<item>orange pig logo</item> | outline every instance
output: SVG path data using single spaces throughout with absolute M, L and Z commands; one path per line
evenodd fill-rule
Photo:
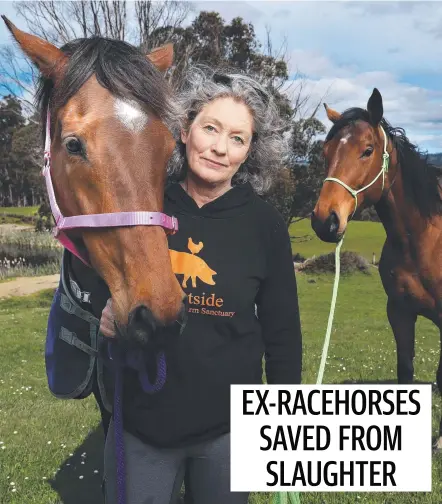
M 192 287 L 196 289 L 196 279 L 198 278 L 207 285 L 215 285 L 215 282 L 212 277 L 217 274 L 214 270 L 212 270 L 204 260 L 196 255 L 201 251 L 204 245 L 201 241 L 196 245 L 189 236 L 188 243 L 188 248 L 191 253 L 181 252 L 173 250 L 169 250 L 169 251 L 173 272 L 178 275 L 183 275 L 182 287 L 185 288 L 190 277 L 192 281 Z

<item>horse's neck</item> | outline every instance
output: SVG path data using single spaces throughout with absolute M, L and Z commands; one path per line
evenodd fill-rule
M 395 248 L 400 249 L 403 254 L 407 255 L 418 246 L 421 238 L 426 228 L 425 223 L 419 213 L 418 209 L 413 202 L 405 199 L 402 174 L 399 167 L 391 189 L 386 193 L 376 205 L 377 212 L 386 232 L 387 238 L 391 245 Z

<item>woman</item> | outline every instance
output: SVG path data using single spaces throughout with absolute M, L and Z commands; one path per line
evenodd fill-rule
M 267 382 L 275 384 L 299 384 L 301 380 L 301 335 L 296 282 L 287 227 L 278 212 L 259 197 L 271 184 L 273 176 L 281 166 L 285 147 L 282 135 L 282 125 L 271 96 L 256 81 L 242 75 L 222 75 L 195 69 L 190 71 L 178 95 L 184 118 L 177 147 L 169 168 L 172 182 L 166 190 L 164 211 L 179 218 L 179 233 L 168 237 L 172 266 L 188 297 L 188 322 L 180 338 L 166 348 L 167 380 L 161 392 L 150 395 L 144 393 L 136 375 L 128 371 L 125 375 L 123 415 L 124 419 L 128 504 L 174 504 L 186 474 L 186 500 L 195 504 L 246 504 L 248 493 L 230 493 L 230 443 L 229 432 L 231 384 L 258 384 L 262 382 L 262 359 L 265 354 Z M 112 504 L 116 502 L 114 433 L 111 427 L 106 440 L 105 458 L 106 502 Z M 115 337 L 111 300 L 109 299 L 101 317 L 101 333 L 110 338 Z

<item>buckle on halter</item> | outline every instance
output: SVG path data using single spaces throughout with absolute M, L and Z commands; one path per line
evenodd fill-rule
M 45 171 L 46 172 L 50 170 L 50 158 L 51 160 L 50 152 L 45 152 L 44 155 L 44 165 L 41 171 L 41 175 L 45 175 Z
M 58 235 L 59 235 L 60 231 L 58 227 L 57 226 L 52 229 L 52 234 L 55 239 Z
M 385 152 L 384 152 L 382 156 L 383 158 L 383 164 L 382 166 L 384 171 L 387 172 L 388 172 L 389 164 L 389 157 L 390 157 L 389 153 Z
M 172 216 L 172 226 L 173 226 L 171 230 L 171 234 L 174 235 L 178 230 L 178 222 L 176 218 L 177 217 Z

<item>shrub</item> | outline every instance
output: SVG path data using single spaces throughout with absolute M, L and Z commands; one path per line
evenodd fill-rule
M 38 216 L 35 222 L 35 231 L 40 232 L 47 231 L 51 231 L 54 225 L 54 222 L 51 209 L 47 202 L 43 202 L 40 206 L 38 210 Z
M 306 258 L 300 254 L 298 253 L 294 254 L 293 253 L 292 258 L 293 262 L 302 263 L 306 261 Z
M 0 230 L 0 245 L 13 245 L 21 249 L 50 249 L 55 250 L 63 248 L 61 244 L 55 239 L 51 233 L 47 232 L 36 232 L 30 229 L 30 230 L 4 232 Z
M 362 211 L 358 212 L 356 216 L 355 215 L 355 220 L 366 221 L 376 222 L 380 222 L 380 220 L 374 206 L 372 206 L 368 208 L 364 208 Z
M 335 272 L 335 253 L 330 253 L 308 259 L 297 269 L 306 273 L 311 273 L 318 274 L 322 273 Z M 367 260 L 363 257 L 354 252 L 348 251 L 341 252 L 340 265 L 341 265 L 340 269 L 342 274 L 350 274 L 358 272 L 362 272 L 366 274 L 370 274 L 370 266 Z

